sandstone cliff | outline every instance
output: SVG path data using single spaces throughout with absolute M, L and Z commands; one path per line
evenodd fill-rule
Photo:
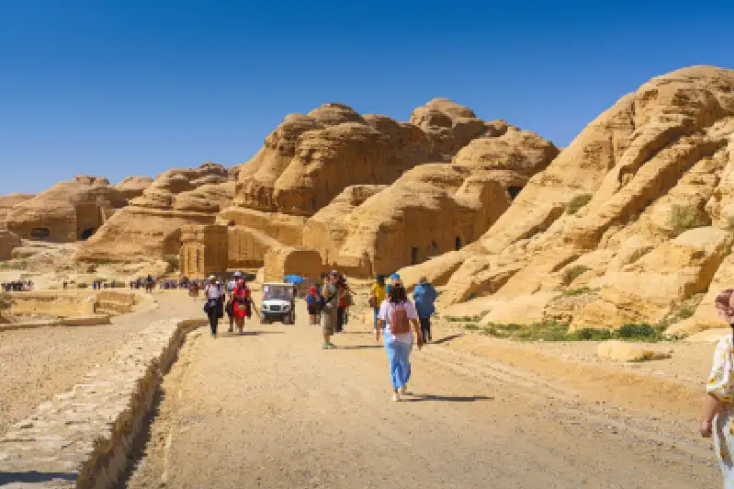
M 39 194 L 12 207 L 6 214 L 6 224 L 8 228 L 24 239 L 36 239 L 57 242 L 72 242 L 89 238 L 115 212 L 127 204 L 127 199 L 104 178 L 85 176 L 77 176 L 73 180 L 59 183 Z
M 304 245 L 318 249 L 329 264 L 359 275 L 387 274 L 407 264 L 418 263 L 451 250 L 458 249 L 480 237 L 508 208 L 532 175 L 546 168 L 559 151 L 552 144 L 534 133 L 520 130 L 501 121 L 495 121 L 493 134 L 474 139 L 458 153 L 450 165 L 441 163 L 420 165 L 404 174 L 389 187 L 351 187 L 307 222 L 304 234 Z
M 159 259 L 169 255 L 177 255 L 180 247 L 180 232 L 182 225 L 213 223 L 218 212 L 230 204 L 235 184 L 228 179 L 228 170 L 221 165 L 207 163 L 196 169 L 173 169 L 163 173 L 126 207 L 106 221 L 96 234 L 81 246 L 75 258 L 79 261 L 129 261 L 142 258 Z
M 15 234 L 5 229 L 0 228 L 0 261 L 9 260 L 12 258 L 12 254 L 13 250 L 21 245 L 21 241 L 19 237 Z
M 7 214 L 11 208 L 28 200 L 32 199 L 36 195 L 32 194 L 13 193 L 15 194 L 1 195 L 0 198 L 0 228 L 7 226 L 5 223 Z
M 405 271 L 412 278 L 424 273 L 437 278 L 445 287 L 441 301 L 444 306 L 482 296 L 490 311 L 485 321 L 503 316 L 503 311 L 533 297 L 546 318 L 562 318 L 575 327 L 617 327 L 625 323 L 667 324 L 690 314 L 684 307 L 702 294 L 708 293 L 693 317 L 671 326 L 671 332 L 689 332 L 713 326 L 712 297 L 720 287 L 729 286 L 734 206 L 732 187 L 734 162 L 734 71 L 708 67 L 691 67 L 652 79 L 599 116 L 542 172 L 534 176 L 510 207 L 478 242 L 435 263 L 430 261 Z M 559 312 L 549 299 L 571 290 L 586 298 Z

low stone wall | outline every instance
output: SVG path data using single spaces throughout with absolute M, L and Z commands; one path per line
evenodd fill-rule
M 94 291 L 55 291 L 53 292 L 21 292 L 11 293 L 13 303 L 10 310 L 11 315 L 28 315 L 39 314 L 66 317 L 94 315 L 96 296 Z
M 188 332 L 207 323 L 204 319 L 189 320 L 173 319 L 154 322 L 116 353 L 110 362 L 87 374 L 81 384 L 77 384 L 72 391 L 55 396 L 54 400 L 41 404 L 33 416 L 15 424 L 0 442 L 0 485 L 9 489 L 32 488 L 112 488 L 123 474 L 136 438 L 145 427 L 145 421 L 164 373 L 170 368 Z

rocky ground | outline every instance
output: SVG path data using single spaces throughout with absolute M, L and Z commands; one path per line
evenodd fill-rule
M 133 335 L 146 328 L 153 321 L 185 312 L 193 316 L 200 312 L 199 304 L 193 305 L 184 293 L 154 293 L 158 303 L 153 309 L 147 308 L 138 312 L 113 318 L 112 325 L 67 327 L 48 327 L 0 332 L 0 382 L 0 435 L 4 434 L 11 423 L 30 415 L 40 403 L 50 399 L 54 395 L 71 389 L 89 371 L 97 364 L 104 363 Z

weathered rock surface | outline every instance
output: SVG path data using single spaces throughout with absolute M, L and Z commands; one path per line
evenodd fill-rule
M 13 250 L 17 248 L 21 245 L 21 241 L 19 237 L 14 233 L 5 229 L 0 228 L 0 260 L 8 260 L 12 258 Z
M 59 183 L 30 199 L 13 206 L 6 214 L 6 227 L 24 239 L 38 239 L 55 242 L 71 242 L 86 239 L 96 232 L 103 223 L 118 210 L 127 205 L 128 201 L 121 193 L 104 178 L 85 176 L 77 176 L 73 180 Z
M 497 136 L 486 136 L 473 140 L 458 153 L 451 165 L 441 163 L 420 165 L 404 174 L 389 187 L 349 187 L 344 193 L 307 222 L 303 244 L 318 249 L 329 264 L 352 273 L 363 275 L 388 274 L 406 265 L 437 257 L 449 250 L 457 250 L 481 236 L 509 206 L 532 176 L 546 167 L 559 152 L 553 145 L 533 132 L 519 130 L 504 123 Z
M 10 209 L 17 205 L 32 199 L 36 195 L 32 194 L 13 193 L 15 194 L 1 195 L 0 198 L 0 227 L 5 227 L 6 216 Z
M 710 290 L 694 317 L 670 329 L 677 332 L 694 331 L 711 326 L 712 287 L 721 288 L 730 278 L 724 264 L 729 263 L 734 223 L 734 175 L 734 71 L 696 65 L 652 79 L 635 92 L 624 97 L 587 126 L 570 145 L 545 170 L 533 176 L 509 208 L 476 244 L 464 250 L 463 260 L 447 282 L 440 301 L 444 306 L 466 300 L 477 295 L 493 295 L 499 300 L 512 301 L 515 297 L 587 287 L 600 289 L 591 302 L 573 310 L 571 319 L 575 327 L 615 327 L 627 322 L 657 322 L 676 313 L 682 302 L 694 295 Z
M 597 356 L 602 359 L 605 359 L 617 362 L 634 362 L 666 359 L 672 357 L 671 352 L 654 349 L 637 344 L 621 342 L 622 341 L 606 341 L 599 344 L 597 351 Z
M 115 186 L 116 190 L 122 194 L 126 199 L 131 200 L 142 195 L 145 190 L 153 183 L 154 179 L 150 177 L 142 176 L 134 176 L 126 178 Z
M 129 205 L 109 219 L 95 235 L 81 246 L 75 258 L 79 261 L 128 261 L 144 258 L 160 258 L 170 255 L 179 255 L 181 227 L 188 224 L 210 224 L 214 222 L 217 213 L 230 204 L 235 184 L 228 179 L 228 172 L 222 165 L 207 163 L 198 168 L 169 170 L 159 175 L 151 185 L 146 188 L 142 195 L 132 200 Z

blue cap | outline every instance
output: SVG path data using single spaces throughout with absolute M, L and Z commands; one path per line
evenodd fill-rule
M 390 276 L 390 278 L 391 280 L 400 279 L 400 275 L 397 273 L 395 273 Z

